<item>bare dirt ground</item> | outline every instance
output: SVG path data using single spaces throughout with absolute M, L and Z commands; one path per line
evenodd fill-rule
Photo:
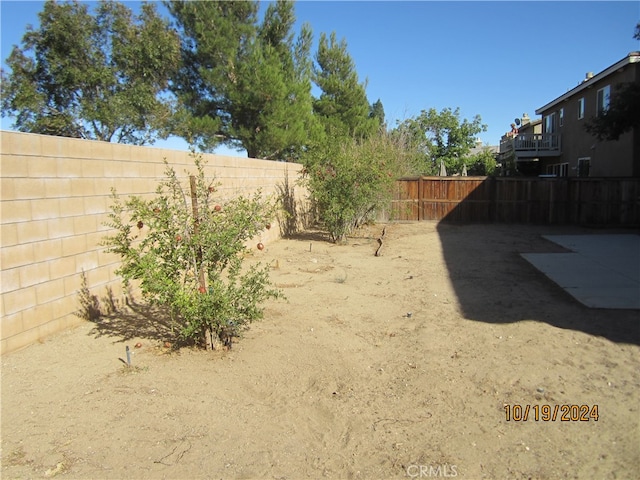
M 264 315 L 229 352 L 164 349 L 168 332 L 149 323 L 163 314 L 149 310 L 126 311 L 95 324 L 90 322 L 2 358 L 2 478 L 160 479 L 305 478 L 366 479 L 445 477 L 504 479 L 640 478 L 640 340 L 638 311 L 591 310 L 577 303 L 520 257 L 519 253 L 562 251 L 540 234 L 589 233 L 580 229 L 515 226 L 455 226 L 426 222 L 388 225 L 381 257 L 373 256 L 382 225 L 372 226 L 345 245 L 331 245 L 313 233 L 268 244 L 254 259 L 272 263 L 272 278 L 289 300 L 269 302 Z M 543 421 L 541 405 L 560 406 L 555 420 Z M 528 421 L 507 421 L 505 407 L 518 417 L 529 406 Z M 126 344 L 134 351 L 132 368 L 123 365 Z M 563 405 L 587 405 L 590 412 L 567 408 Z M 597 421 L 591 415 L 597 405 Z

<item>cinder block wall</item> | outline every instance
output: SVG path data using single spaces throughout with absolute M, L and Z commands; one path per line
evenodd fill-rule
M 79 311 L 79 294 L 83 270 L 86 275 L 87 285 L 92 294 L 103 297 L 110 288 L 116 298 L 122 295 L 121 280 L 115 273 L 120 261 L 116 255 L 106 253 L 100 243 L 102 238 L 110 232 L 104 225 L 111 202 L 110 195 L 112 186 L 121 196 L 153 194 L 165 171 L 164 158 L 175 168 L 177 174 L 188 186 L 188 175 L 185 170 L 195 173 L 193 160 L 188 152 L 14 132 L 0 131 L 1 222 L 1 291 L 0 354 L 13 351 L 82 321 L 75 313 Z M 216 177 L 221 184 L 219 191 L 222 200 L 241 194 L 249 194 L 260 188 L 265 195 L 277 194 L 288 178 L 288 186 L 294 189 L 296 204 L 304 210 L 306 192 L 296 185 L 302 165 L 288 163 L 213 155 L 205 155 L 207 176 Z M 274 227 L 262 234 L 259 239 L 266 244 L 280 236 L 280 230 L 274 218 Z

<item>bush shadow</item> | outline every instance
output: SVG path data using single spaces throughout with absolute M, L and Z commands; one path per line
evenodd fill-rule
M 294 240 L 305 241 L 313 241 L 323 243 L 329 243 L 333 244 L 328 233 L 316 226 L 295 233 L 286 238 Z
M 276 186 L 278 196 L 282 209 L 278 215 L 278 221 L 280 228 L 281 237 L 286 238 L 292 238 L 301 232 L 303 232 L 313 223 L 313 208 L 307 203 L 301 205 L 296 196 L 295 187 L 290 183 L 288 170 L 285 174 L 283 182 Z
M 80 293 L 81 310 L 76 315 L 91 322 L 94 326 L 89 333 L 96 338 L 105 337 L 114 337 L 117 344 L 139 338 L 151 341 L 170 342 L 175 348 L 191 344 L 180 337 L 177 325 L 173 323 L 170 316 L 166 310 L 157 306 L 136 302 L 130 294 L 125 295 L 123 302 L 118 301 L 114 296 L 111 288 L 107 287 L 107 294 L 100 299 L 86 290 Z M 90 298 L 90 302 L 86 302 L 86 298 Z

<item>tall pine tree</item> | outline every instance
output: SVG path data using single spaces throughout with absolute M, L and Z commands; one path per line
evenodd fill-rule
M 186 116 L 182 126 L 176 133 L 195 144 L 204 151 L 211 151 L 222 141 L 231 142 L 227 129 L 230 121 L 229 106 L 229 92 L 238 81 L 239 69 L 256 34 L 256 23 L 257 6 L 256 2 L 202 2 L 170 1 L 165 4 L 173 17 L 180 32 L 182 41 L 181 51 L 182 57 L 181 68 L 173 80 L 173 91 L 177 96 Z
M 268 6 L 262 23 L 258 24 L 256 17 L 257 7 L 256 2 L 170 2 L 170 9 L 183 33 L 183 68 L 176 80 L 176 91 L 189 116 L 189 130 L 182 133 L 185 137 L 197 140 L 200 148 L 213 149 L 220 141 L 232 147 L 246 149 L 249 157 L 285 160 L 296 160 L 319 129 L 313 116 L 309 67 L 310 29 L 305 26 L 297 42 L 292 31 L 295 21 L 293 2 L 280 0 Z
M 295 21 L 293 2 L 280 0 L 267 8 L 264 19 L 241 67 L 237 84 L 229 92 L 231 121 L 229 131 L 235 142 L 246 149 L 250 157 L 296 161 L 301 153 L 313 139 L 318 137 L 320 129 L 313 112 L 310 80 L 308 70 L 308 63 L 311 33 L 309 27 L 305 25 L 297 43 L 292 32 Z
M 354 63 L 347 50 L 347 45 L 344 39 L 338 42 L 334 31 L 329 38 L 323 33 L 320 38 L 316 59 L 317 65 L 314 71 L 314 80 L 322 92 L 319 98 L 314 101 L 314 112 L 319 118 L 329 136 L 345 136 L 357 138 L 367 137 L 375 132 L 380 124 L 379 119 L 369 115 L 371 108 L 366 96 L 365 85 L 359 82 Z
M 371 105 L 370 113 L 369 116 L 378 120 L 380 128 L 384 131 L 388 128 L 385 119 L 385 114 L 383 105 L 380 99 L 379 99 Z

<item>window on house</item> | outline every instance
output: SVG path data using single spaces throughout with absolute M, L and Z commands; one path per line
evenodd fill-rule
M 583 157 L 578 159 L 578 167 L 577 174 L 578 172 L 578 177 L 587 177 L 589 176 L 590 166 L 590 157 Z
M 566 177 L 568 176 L 569 166 L 568 162 L 566 163 L 564 163 L 560 164 L 560 174 L 558 174 L 562 177 Z
M 564 115 L 564 108 L 561 108 L 559 111 L 559 126 L 562 127 L 564 122 L 563 123 Z
M 568 177 L 568 163 L 561 163 L 559 164 L 553 164 L 547 165 L 546 170 L 546 175 L 553 175 L 559 177 Z
M 585 100 L 584 97 L 578 100 L 578 119 L 583 119 L 584 117 L 585 104 Z
M 554 133 L 556 130 L 556 112 L 553 113 L 545 117 L 545 133 Z
M 609 106 L 610 92 L 610 86 L 608 85 L 603 88 L 597 91 L 597 115 L 601 115 L 603 113 L 607 110 Z

